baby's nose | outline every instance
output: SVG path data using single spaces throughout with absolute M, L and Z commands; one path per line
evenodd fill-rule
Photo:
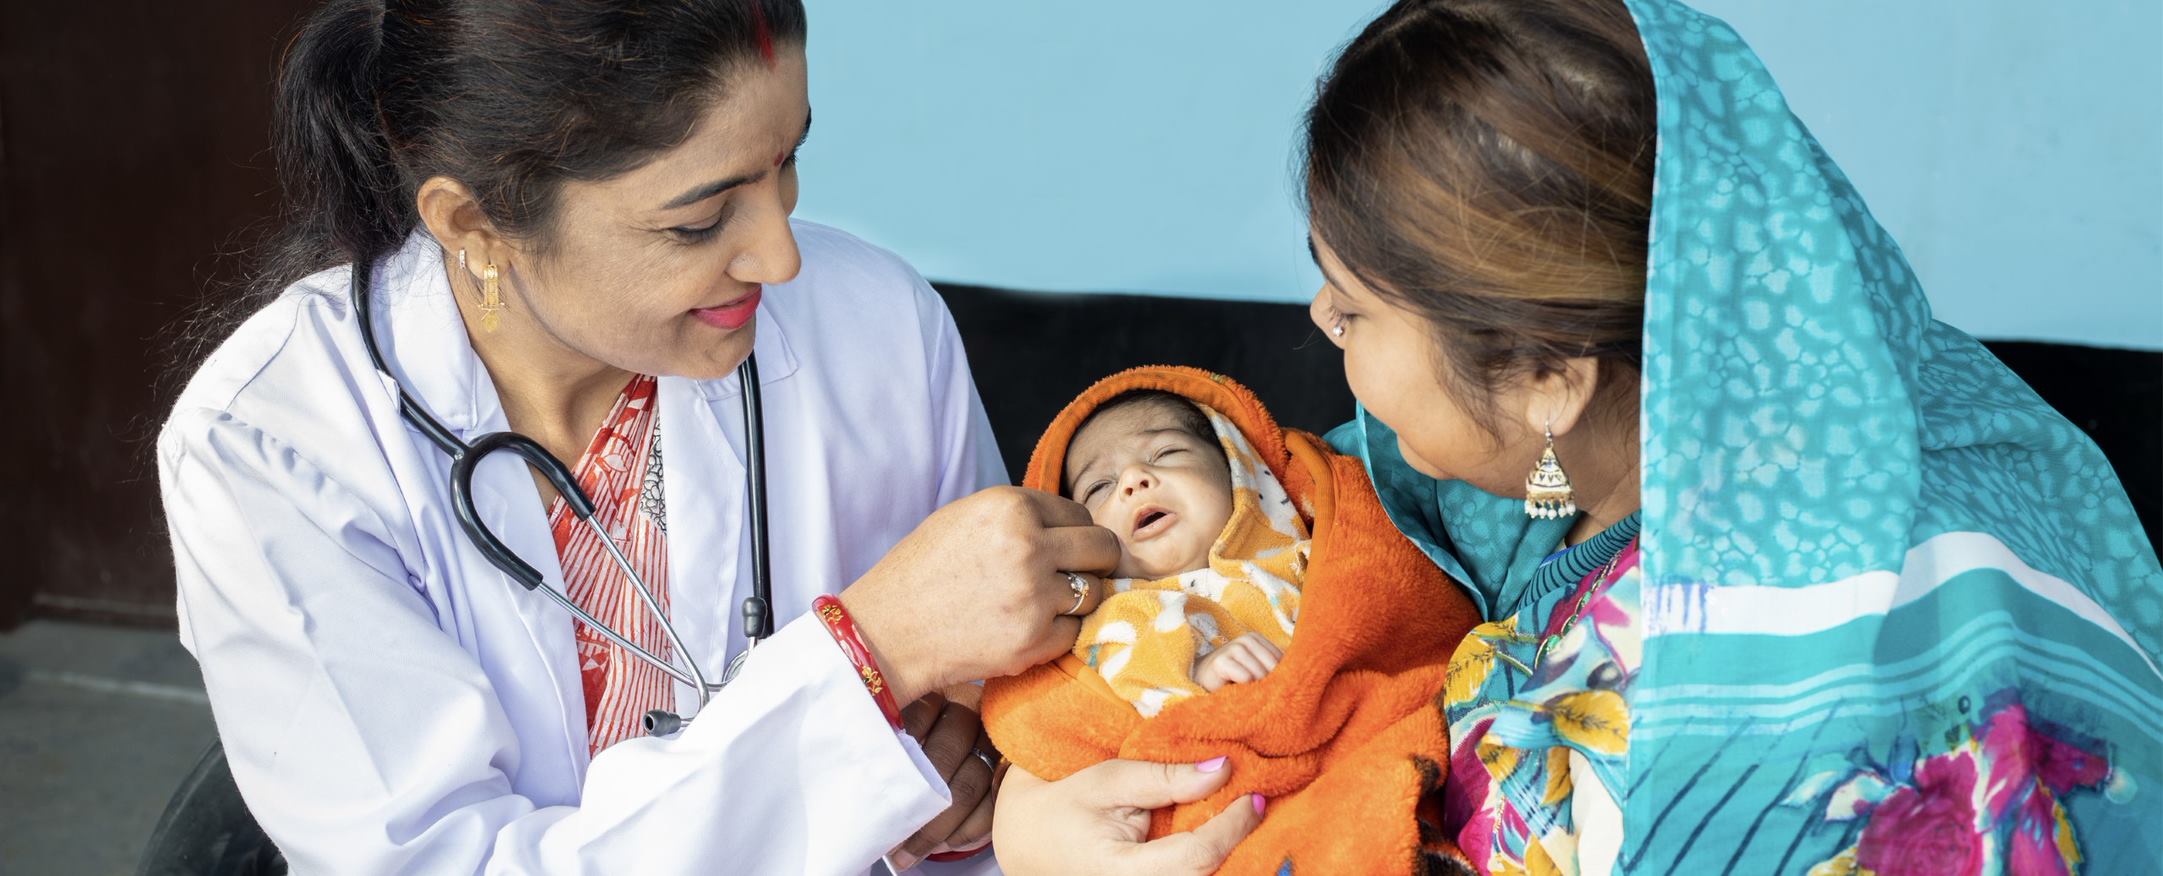
M 1128 478 L 1124 491 L 1125 495 L 1132 496 L 1137 489 L 1147 489 L 1151 487 L 1151 478 L 1145 474 L 1138 474 Z

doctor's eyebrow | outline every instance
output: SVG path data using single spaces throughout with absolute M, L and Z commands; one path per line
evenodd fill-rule
M 716 196 L 734 188 L 764 179 L 773 169 L 769 168 L 752 174 L 743 174 L 716 181 L 685 192 L 665 203 L 660 209 L 665 211 L 687 206 Z M 805 124 L 791 151 L 791 155 L 806 142 L 811 128 L 811 117 L 808 109 Z

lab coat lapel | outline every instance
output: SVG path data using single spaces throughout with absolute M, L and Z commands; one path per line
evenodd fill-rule
M 751 594 L 746 465 L 741 416 L 741 392 L 736 374 L 718 380 L 700 381 L 664 377 L 660 381 L 660 417 L 664 467 L 663 492 L 669 523 L 670 609 L 673 623 L 711 682 L 718 682 L 729 660 L 744 648 L 741 601 Z M 798 363 L 771 308 L 760 306 L 754 343 L 762 388 L 771 386 L 795 373 Z M 769 448 L 785 427 L 769 410 L 766 424 Z M 689 711 L 696 703 L 695 692 L 678 684 L 678 708 Z
M 725 434 L 716 418 L 720 410 L 708 401 L 696 381 L 666 377 L 659 380 L 659 413 L 663 467 L 662 488 L 668 523 L 669 608 L 672 622 L 709 683 L 719 683 L 738 624 L 734 586 L 749 564 L 740 561 L 745 533 L 741 524 L 745 478 L 740 448 Z M 682 684 L 675 686 L 678 711 L 688 713 L 698 702 L 694 691 Z
M 584 695 L 572 615 L 546 594 L 528 591 L 514 579 L 488 565 L 475 548 L 470 550 L 480 565 L 473 568 L 486 591 L 470 595 L 477 599 L 506 598 L 505 608 L 516 615 L 527 631 L 538 668 L 547 675 L 564 717 L 565 739 L 577 762 L 584 763 L 588 747 Z M 499 452 L 483 462 L 473 477 L 473 497 L 477 514 L 505 545 L 543 575 L 543 586 L 562 594 L 567 588 L 551 530 L 527 466 L 517 456 Z M 491 404 L 480 427 L 464 437 L 469 440 L 483 433 L 508 429 L 500 408 Z
M 390 328 L 379 335 L 394 392 L 401 387 L 463 441 L 509 428 L 494 385 L 471 343 L 443 269 L 441 248 L 424 233 L 416 233 L 400 251 L 384 260 L 375 279 L 376 325 Z M 585 710 L 572 617 L 545 594 L 531 592 L 497 569 L 460 533 L 453 548 L 466 574 L 449 579 L 467 582 L 461 600 L 474 607 L 514 615 L 530 641 L 528 648 L 518 649 L 484 641 L 471 644 L 484 664 L 499 665 L 520 677 L 542 674 L 549 684 L 532 688 L 534 695 L 554 700 L 563 717 L 565 753 L 582 771 L 587 754 Z M 545 585 L 563 592 L 563 574 L 545 513 L 526 466 L 514 455 L 494 454 L 475 471 L 472 494 L 476 513 L 504 544 L 544 576 Z M 444 513 L 450 513 L 449 463 L 443 460 L 444 478 L 434 486 Z M 407 424 L 417 443 L 427 440 Z M 498 691 L 508 699 L 519 692 Z

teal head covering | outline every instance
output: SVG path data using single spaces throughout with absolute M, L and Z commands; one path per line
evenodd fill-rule
M 2068 872 L 2154 872 L 2163 850 L 2163 574 L 2114 473 L 2094 446 L 1969 336 L 1936 321 L 1902 253 L 1786 103 L 1765 66 L 1728 26 L 1673 0 L 1626 0 L 1642 34 L 1658 94 L 1658 143 L 1645 310 L 1642 433 L 1643 660 L 1628 692 L 1631 719 L 1621 866 L 1626 872 L 1853 873 L 1859 848 L 1895 841 L 1943 866 L 1915 872 Z M 1405 465 L 1387 428 L 1363 412 L 1330 439 L 1365 459 L 1394 521 L 1496 619 L 1519 611 L 1536 566 L 1570 522 L 1526 520 L 1520 501 L 1422 477 Z

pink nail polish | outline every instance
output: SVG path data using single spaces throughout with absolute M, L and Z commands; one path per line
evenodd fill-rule
M 1228 760 L 1228 756 L 1221 756 L 1195 764 L 1197 771 L 1204 773 L 1212 773 L 1217 771 L 1224 767 Z
M 1266 808 L 1266 801 L 1263 795 L 1257 794 L 1251 795 L 1253 807 L 1257 816 L 1263 815 Z

